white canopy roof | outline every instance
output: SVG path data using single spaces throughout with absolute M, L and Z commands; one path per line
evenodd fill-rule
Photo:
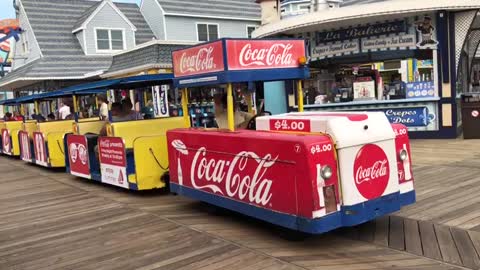
M 289 18 L 265 25 L 256 30 L 253 35 L 258 38 L 270 36 L 281 33 L 286 34 L 291 34 L 309 32 L 345 27 L 352 25 L 370 23 L 374 20 L 377 21 L 399 19 L 417 14 L 441 10 L 453 11 L 477 9 L 480 9 L 480 0 L 392 0 L 388 1 L 359 5 L 355 5 L 339 8 L 330 9 L 325 11 L 314 12 Z

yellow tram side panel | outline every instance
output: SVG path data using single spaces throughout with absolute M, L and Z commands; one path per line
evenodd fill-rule
M 129 175 L 127 180 L 131 183 L 136 183 L 139 190 L 145 190 L 165 187 L 167 184 L 160 179 L 168 170 L 169 165 L 168 160 L 168 151 L 166 131 L 178 128 L 186 128 L 185 122 L 182 116 L 173 118 L 165 118 L 150 120 L 136 121 L 115 123 L 109 124 L 109 135 L 123 138 L 126 149 L 133 149 L 135 165 L 135 174 Z
M 65 158 L 64 136 L 66 135 L 66 132 L 51 132 L 46 134 L 44 134 L 49 153 L 49 162 L 51 167 L 57 168 L 62 167 L 66 167 Z
M 23 131 L 28 132 L 29 138 L 33 138 L 33 131 L 34 133 L 37 129 L 37 122 L 35 121 L 25 121 L 27 122 L 23 123 Z
M 99 117 L 94 117 L 92 118 L 82 118 L 77 121 L 79 122 L 88 122 L 99 121 Z
M 75 134 L 80 135 L 84 135 L 88 133 L 97 134 L 99 134 L 101 130 L 105 124 L 105 121 L 98 120 L 98 118 L 95 119 L 97 120 L 88 121 L 84 121 L 77 123 L 73 123 L 73 130 Z
M 49 153 L 49 162 L 51 167 L 65 167 L 65 152 L 64 148 L 63 139 L 66 133 L 71 133 L 72 131 L 73 120 L 68 120 L 64 121 L 44 122 L 37 124 L 37 131 L 42 133 L 46 141 L 48 147 Z
M 5 122 L 5 127 L 10 133 L 12 145 L 12 155 L 15 156 L 20 156 L 20 145 L 18 136 L 20 131 L 23 129 L 23 122 L 21 121 L 13 121 L 9 122 Z

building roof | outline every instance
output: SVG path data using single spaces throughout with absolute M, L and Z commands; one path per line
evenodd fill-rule
M 393 1 L 391 0 L 343 0 L 343 3 L 341 5 L 342 7 L 347 6 L 356 5 L 367 4 L 381 2 Z
M 375 21 L 400 19 L 406 16 L 412 16 L 421 13 L 442 10 L 451 11 L 480 9 L 480 2 L 473 0 L 424 0 L 420 1 L 416 0 L 378 0 L 374 3 L 362 3 L 362 9 L 352 3 L 344 7 L 310 13 L 289 18 L 265 25 L 256 30 L 253 35 L 258 38 L 283 34 L 294 34 L 342 28 L 358 24 L 363 24 L 371 22 L 373 17 Z M 360 0 L 356 4 L 360 4 Z
M 139 72 L 150 69 L 167 69 L 172 68 L 172 51 L 194 45 L 196 43 L 186 42 L 152 41 L 129 51 L 120 53 L 114 56 L 112 64 L 108 71 L 100 76 L 105 78 L 121 76 L 126 74 Z
M 81 27 L 98 7 L 101 5 L 102 5 L 103 1 L 99 1 L 98 3 L 93 5 L 89 8 L 85 10 L 81 16 L 80 16 L 76 22 L 73 27 L 73 29 L 77 29 Z
M 25 83 L 16 83 L 15 86 L 47 80 L 63 78 L 63 80 L 88 78 L 92 74 L 104 71 L 110 67 L 112 56 L 86 56 L 78 40 L 72 30 L 77 23 L 88 18 L 101 2 L 82 0 L 21 0 L 35 37 L 42 53 L 42 58 L 12 71 L 0 80 L 0 86 L 7 89 L 12 88 L 9 83 L 21 81 Z M 150 41 L 155 37 L 136 4 L 114 3 L 117 8 L 136 26 L 135 39 L 137 45 Z
M 76 56 L 85 55 L 76 37 L 71 33 L 75 25 L 84 17 L 89 17 L 88 12 L 93 12 L 99 3 L 94 1 L 80 0 L 22 0 L 23 5 L 30 23 L 43 55 L 46 56 Z M 139 7 L 135 4 L 114 3 L 136 27 L 136 43 L 140 44 L 151 40 L 154 35 L 140 11 Z
M 69 57 L 46 56 L 47 57 L 40 58 L 25 65 L 8 74 L 0 80 L 0 88 L 7 90 L 12 90 L 43 80 L 80 80 L 96 76 L 95 72 L 99 71 L 103 71 L 109 68 L 112 62 L 112 56 L 97 56 Z
M 165 12 L 166 15 L 177 15 L 182 16 L 203 17 L 239 19 L 252 20 L 260 21 L 261 13 L 260 5 L 253 0 L 205 0 L 201 1 L 195 0 L 184 0 L 180 1 L 176 0 L 157 0 Z

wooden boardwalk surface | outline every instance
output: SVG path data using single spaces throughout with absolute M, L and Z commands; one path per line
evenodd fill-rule
M 412 142 L 415 184 L 417 195 L 417 203 L 403 209 L 398 213 L 352 229 L 342 231 L 342 234 L 347 235 L 351 238 L 364 241 L 426 257 L 474 269 L 480 269 L 480 140 L 420 140 Z
M 287 269 L 354 270 L 385 269 L 409 269 L 438 270 L 463 268 L 390 248 L 377 243 L 369 243 L 364 239 L 367 234 L 362 233 L 360 237 L 353 237 L 355 231 L 330 233 L 299 242 L 292 242 L 279 237 L 278 229 L 267 224 L 227 212 L 218 212 L 207 205 L 180 197 L 162 194 L 158 192 L 135 194 L 112 187 L 100 185 L 72 177 L 63 173 L 57 173 L 25 164 L 21 161 L 0 157 L 0 269 L 29 269 L 38 270 L 49 269 L 216 269 L 262 269 L 266 270 Z

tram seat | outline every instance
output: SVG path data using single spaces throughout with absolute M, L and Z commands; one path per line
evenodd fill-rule
M 48 134 L 54 132 L 72 133 L 72 124 L 75 122 L 72 120 L 62 120 L 64 121 L 59 121 L 45 122 L 37 123 L 37 131 L 43 133 L 46 139 Z
M 100 134 L 101 129 L 102 129 L 105 124 L 105 121 L 101 121 L 97 119 L 95 120 L 89 121 L 85 121 L 72 124 L 77 127 L 72 128 L 74 130 L 76 134 L 82 135 L 91 134 Z
M 146 120 L 112 123 L 107 126 L 107 132 L 109 136 L 122 138 L 125 144 L 127 160 L 127 170 L 128 178 L 130 183 L 136 183 L 139 190 L 144 190 L 158 188 L 164 188 L 166 184 L 161 178 L 168 172 L 169 163 L 168 162 L 168 150 L 166 132 L 169 130 L 186 127 L 185 120 L 181 117 L 173 117 L 171 118 L 163 118 Z
M 34 133 L 37 129 L 37 122 L 35 121 L 28 121 L 23 124 L 23 130 L 29 133 L 29 138 L 32 138 L 33 136 L 33 131 Z
M 87 122 L 98 121 L 100 120 L 99 117 L 93 117 L 89 118 L 83 118 L 78 120 L 78 122 Z
M 164 118 L 145 120 L 111 123 L 107 129 L 109 136 L 116 137 L 120 137 L 124 139 L 126 149 L 130 149 L 133 148 L 134 142 L 137 139 L 141 137 L 158 136 L 162 136 L 166 138 L 166 131 L 177 128 L 186 128 L 185 123 L 183 117 L 173 117 L 171 118 Z
M 5 127 L 8 131 L 9 130 L 11 138 L 12 144 L 12 152 L 14 156 L 19 156 L 20 154 L 20 147 L 18 135 L 19 131 L 22 130 L 23 122 L 21 121 L 11 121 L 6 123 Z
M 48 155 L 51 167 L 65 167 L 65 151 L 63 142 L 66 133 L 72 133 L 72 126 L 74 122 L 73 120 L 65 120 L 63 121 L 59 121 L 45 122 L 37 123 L 37 131 L 42 133 L 44 136 L 48 151 Z

